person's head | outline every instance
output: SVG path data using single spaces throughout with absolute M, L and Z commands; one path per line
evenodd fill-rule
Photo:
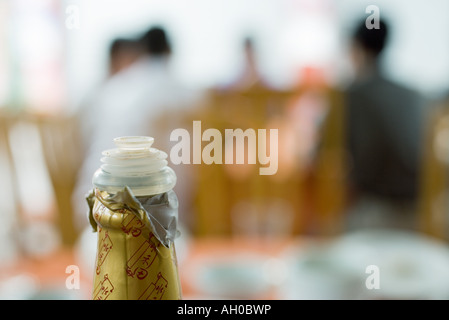
M 156 26 L 151 28 L 141 37 L 140 42 L 144 53 L 152 56 L 161 57 L 168 56 L 171 52 L 171 47 L 169 39 L 167 34 L 165 30 L 161 27 Z
M 364 19 L 356 28 L 352 38 L 353 42 L 353 58 L 357 68 L 362 68 L 364 65 L 374 63 L 378 60 L 385 48 L 387 43 L 389 32 L 389 28 L 386 22 L 382 20 L 379 21 L 378 28 L 375 26 L 368 28 Z
M 245 57 L 249 60 L 253 59 L 255 54 L 255 42 L 253 38 L 249 36 L 248 36 L 243 39 L 242 46 L 244 51 Z
M 111 76 L 118 72 L 126 68 L 132 64 L 138 57 L 140 53 L 139 47 L 137 41 L 129 39 L 121 38 L 116 38 L 111 44 L 109 50 L 109 71 Z

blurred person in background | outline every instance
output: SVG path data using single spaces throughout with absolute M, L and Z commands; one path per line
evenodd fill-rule
M 265 81 L 261 75 L 257 63 L 256 50 L 255 46 L 255 42 L 253 38 L 248 36 L 244 38 L 242 46 L 243 50 L 243 66 L 242 70 L 238 73 L 237 77 L 230 83 L 225 85 L 222 89 L 227 90 L 238 90 L 243 91 L 251 89 L 257 87 L 267 87 Z
M 111 44 L 109 51 L 109 76 L 113 76 L 122 71 L 126 69 L 130 66 L 139 58 L 142 53 L 139 44 L 139 42 L 133 39 L 117 38 Z
M 170 153 L 165 149 L 170 137 L 157 131 L 157 122 L 162 114 L 170 113 L 173 122 L 180 113 L 175 111 L 183 110 L 191 106 L 190 102 L 193 98 L 193 92 L 177 80 L 170 70 L 170 61 L 172 49 L 168 35 L 162 27 L 156 26 L 151 28 L 140 37 L 137 41 L 141 55 L 127 67 L 112 75 L 96 93 L 84 116 L 84 121 L 91 124 L 89 128 L 85 127 L 81 129 L 89 132 L 84 143 L 87 149 L 83 164 L 79 173 L 77 185 L 72 199 L 75 213 L 79 217 L 77 224 L 87 225 L 86 213 L 88 208 L 85 198 L 86 194 L 92 189 L 92 178 L 94 173 L 100 166 L 101 151 L 114 148 L 113 139 L 122 136 L 150 136 L 155 137 L 155 147 Z M 127 42 L 125 46 L 131 45 L 134 51 L 134 43 Z M 179 178 L 178 189 L 183 187 Z M 129 61 L 128 55 L 125 60 Z
M 349 159 L 349 170 L 350 190 L 352 203 L 347 218 L 347 227 L 350 229 L 366 227 L 384 227 L 416 229 L 416 209 L 419 187 L 420 164 L 425 106 L 425 101 L 418 93 L 386 78 L 380 70 L 379 61 L 386 45 L 390 30 L 386 22 L 380 21 L 379 28 L 368 29 L 364 20 L 357 28 L 353 37 L 352 58 L 355 69 L 355 80 L 346 93 L 346 104 L 347 148 Z
M 98 90 L 101 91 L 108 81 L 115 76 L 129 68 L 132 65 L 143 55 L 140 43 L 137 39 L 117 38 L 110 43 L 108 54 L 108 69 L 105 77 L 104 82 L 100 83 L 99 88 L 93 88 L 91 93 L 87 97 L 86 101 L 82 103 L 78 112 L 78 117 L 81 121 L 80 122 L 81 131 L 83 142 L 84 153 L 86 153 L 90 143 L 90 139 L 96 126 L 97 120 L 101 115 L 97 110 L 99 109 L 95 100 L 98 99 Z

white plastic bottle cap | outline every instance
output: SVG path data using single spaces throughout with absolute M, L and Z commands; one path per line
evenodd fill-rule
M 143 149 L 149 149 L 152 145 L 154 142 L 154 138 L 150 137 L 142 136 L 131 136 L 127 137 L 121 137 L 115 138 L 113 139 L 114 143 L 118 148 L 126 150 Z
M 176 176 L 173 170 L 167 166 L 167 153 L 151 147 L 154 142 L 153 137 L 137 136 L 131 136 L 129 137 L 120 137 L 113 140 L 117 148 L 103 151 L 101 160 L 102 164 L 93 176 L 93 183 L 95 187 L 110 193 L 115 193 L 121 190 L 126 186 L 130 188 L 136 196 L 151 195 L 162 193 L 170 190 L 176 185 Z

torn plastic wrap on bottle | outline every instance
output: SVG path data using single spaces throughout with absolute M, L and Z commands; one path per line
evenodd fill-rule
M 129 188 L 125 187 L 122 191 L 112 194 L 96 189 L 87 196 L 89 207 L 89 220 L 94 230 L 98 232 L 98 241 L 93 298 L 101 300 L 108 299 L 150 300 L 169 299 L 181 299 L 175 249 L 173 243 L 178 234 L 177 228 L 178 212 L 178 202 L 175 192 L 171 190 L 165 193 L 144 197 L 135 197 Z
M 178 213 L 178 200 L 176 194 L 173 190 L 157 195 L 144 197 L 135 197 L 129 188 L 125 187 L 122 191 L 114 195 L 110 195 L 97 189 L 95 192 L 93 191 L 88 195 L 87 199 L 90 210 L 89 215 L 89 220 L 95 232 L 98 226 L 93 217 L 93 208 L 96 197 L 104 206 L 113 211 L 120 211 L 125 207 L 135 214 L 141 221 L 147 221 L 147 227 L 152 230 L 155 236 L 165 247 L 169 247 L 171 242 L 180 234 L 177 229 Z M 147 219 L 143 219 L 146 215 Z

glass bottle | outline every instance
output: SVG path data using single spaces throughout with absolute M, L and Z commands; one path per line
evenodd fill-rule
M 177 235 L 177 217 L 178 201 L 173 189 L 176 183 L 176 176 L 173 170 L 167 166 L 167 154 L 151 147 L 154 139 L 150 137 L 121 137 L 113 140 L 117 148 L 104 151 L 101 160 L 102 164 L 93 177 L 94 189 L 87 198 L 90 210 L 89 218 L 94 230 L 98 232 L 97 253 L 92 298 L 96 300 L 116 299 L 125 300 L 168 300 L 181 299 L 181 288 L 178 273 L 174 240 Z

